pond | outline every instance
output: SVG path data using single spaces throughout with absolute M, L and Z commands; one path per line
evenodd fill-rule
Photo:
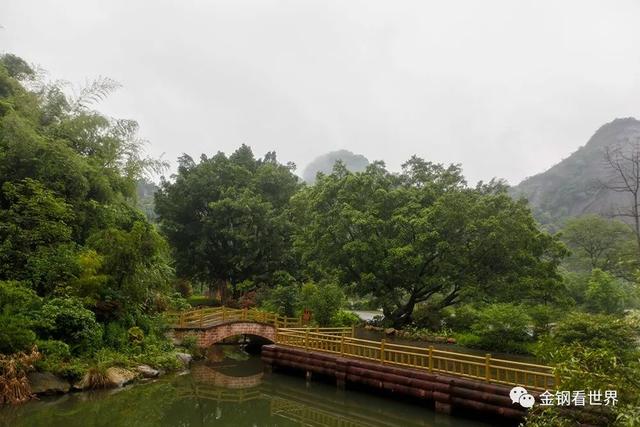
M 260 356 L 250 356 L 233 346 L 218 346 L 209 361 L 195 363 L 189 372 L 129 386 L 121 389 L 68 394 L 64 396 L 45 398 L 15 407 L 0 408 L 0 427 L 36 426 L 49 427 L 179 426 L 187 427 L 222 426 L 276 426 L 280 427 L 293 426 L 393 427 L 438 426 L 480 427 L 493 425 L 465 418 L 456 418 L 436 413 L 424 403 L 409 403 L 354 390 L 339 390 L 334 384 L 315 382 L 306 383 L 304 377 L 278 373 L 264 374 Z

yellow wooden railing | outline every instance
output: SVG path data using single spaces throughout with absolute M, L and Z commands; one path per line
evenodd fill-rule
M 369 423 L 365 423 L 350 419 L 355 417 L 351 414 L 340 414 L 330 410 L 324 410 L 307 405 L 304 405 L 298 402 L 281 398 L 272 397 L 270 400 L 270 415 L 281 417 L 293 422 L 295 425 L 306 426 L 341 427 L 366 427 L 372 425 Z
M 374 361 L 384 364 L 420 369 L 430 372 L 441 373 L 480 380 L 490 383 L 509 385 L 519 385 L 532 390 L 545 390 L 555 388 L 559 383 L 559 379 L 555 376 L 551 367 L 542 365 L 514 361 L 493 357 L 489 354 L 482 356 L 436 349 L 432 346 L 426 348 L 396 344 L 388 342 L 357 339 L 353 328 L 332 328 L 304 327 L 302 319 L 282 316 L 270 312 L 254 309 L 236 309 L 224 307 L 217 307 L 190 310 L 166 315 L 173 328 L 178 329 L 206 328 L 232 321 L 248 321 L 273 325 L 276 329 L 276 344 L 338 354 L 342 356 Z
M 259 399 L 263 396 L 261 392 L 258 388 L 250 389 L 231 389 L 211 387 L 206 386 L 202 387 L 196 387 L 180 388 L 179 387 L 177 395 L 180 398 L 186 398 L 190 399 L 199 398 L 223 402 L 229 402 L 240 403 Z
M 225 307 L 213 307 L 196 309 L 174 313 L 168 313 L 166 316 L 168 322 L 174 329 L 180 329 L 205 328 L 228 322 L 237 321 L 246 321 L 269 324 L 278 327 L 290 328 L 301 327 L 303 323 L 301 318 L 288 317 L 265 311 L 254 309 L 237 309 Z
M 281 328 L 276 331 L 276 344 L 338 354 L 342 356 L 374 361 L 384 364 L 420 369 L 425 371 L 476 379 L 491 383 L 510 385 L 519 385 L 532 390 L 542 390 L 551 389 L 559 383 L 551 367 L 535 364 L 512 361 L 493 357 L 489 354 L 481 356 L 435 349 L 431 346 L 426 348 L 389 343 L 384 340 L 374 341 L 355 338 L 351 333 L 326 333 L 322 330 L 316 331 L 310 328 L 285 329 Z

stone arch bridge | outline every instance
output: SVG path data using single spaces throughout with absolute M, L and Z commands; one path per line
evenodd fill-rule
M 173 331 L 173 337 L 180 342 L 186 336 L 196 336 L 198 347 L 205 348 L 222 341 L 226 338 L 239 335 L 252 335 L 261 337 L 273 343 L 276 343 L 276 333 L 279 328 L 299 328 L 303 326 L 302 318 L 296 318 L 281 316 L 273 313 L 252 309 L 235 309 L 223 307 L 199 309 L 168 315 Z

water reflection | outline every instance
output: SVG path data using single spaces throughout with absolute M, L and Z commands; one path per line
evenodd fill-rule
M 123 389 L 99 392 L 70 394 L 56 399 L 45 399 L 17 407 L 0 409 L 0 426 L 45 426 L 50 427 L 101 426 L 179 426 L 188 427 L 221 426 L 263 426 L 267 427 L 306 426 L 376 427 L 449 426 L 477 427 L 490 425 L 465 419 L 452 418 L 436 414 L 428 408 L 353 391 L 340 391 L 334 385 L 315 382 L 307 385 L 302 377 L 276 374 L 264 375 L 259 357 L 238 353 L 237 348 L 230 350 L 228 346 L 220 346 L 215 352 L 221 352 L 208 359 L 218 361 L 195 364 L 189 373 Z

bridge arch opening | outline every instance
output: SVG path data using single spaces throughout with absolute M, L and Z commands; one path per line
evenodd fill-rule
M 272 325 L 260 323 L 244 321 L 234 321 L 205 328 L 193 329 L 176 331 L 175 335 L 178 340 L 182 340 L 186 335 L 195 335 L 197 339 L 197 345 L 201 348 L 208 348 L 215 344 L 222 343 L 226 339 L 237 336 L 254 337 L 253 341 L 260 344 L 275 343 L 276 328 Z

